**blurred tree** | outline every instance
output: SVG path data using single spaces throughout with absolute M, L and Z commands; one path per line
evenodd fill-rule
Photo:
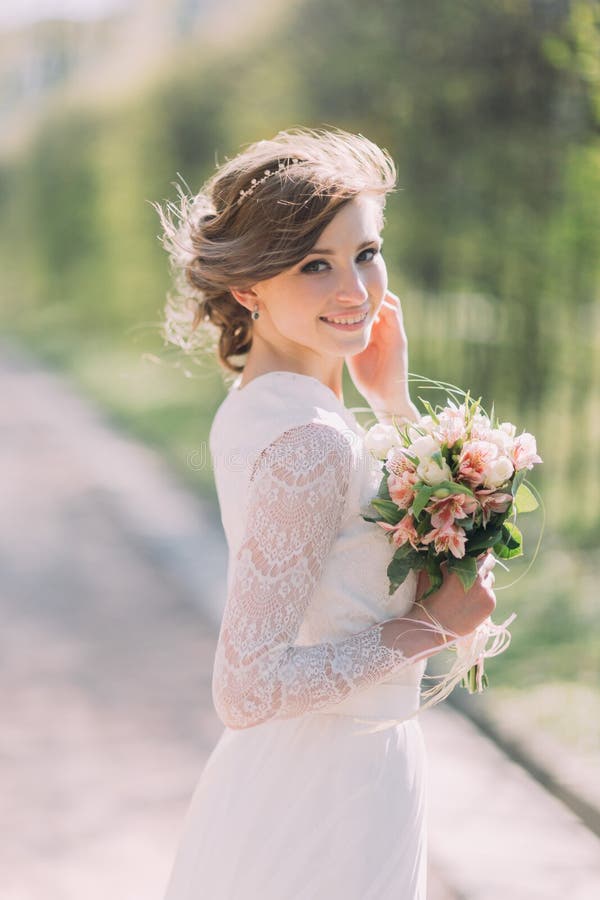
M 0 252 L 9 322 L 65 358 L 84 341 L 124 342 L 156 330 L 170 273 L 157 238 L 158 221 L 148 201 L 170 196 L 178 172 L 194 191 L 216 166 L 244 144 L 294 124 L 339 126 L 360 131 L 388 148 L 399 166 L 399 191 L 388 200 L 385 252 L 392 285 L 403 295 L 411 338 L 413 369 L 470 386 L 549 441 L 547 473 L 561 465 L 565 474 L 600 444 L 587 413 L 600 377 L 592 362 L 598 349 L 599 219 L 600 24 L 597 4 L 580 0 L 432 0 L 426 5 L 394 0 L 298 0 L 275 25 L 228 49 L 195 43 L 179 48 L 170 71 L 154 80 L 144 94 L 106 111 L 70 107 L 47 117 L 22 161 L 0 169 Z M 547 490 L 556 492 L 556 521 L 570 536 L 599 526 L 595 506 L 585 511 L 551 479 Z M 567 407 L 569 419 L 558 448 L 550 440 Z M 586 489 L 600 499 L 600 475 Z

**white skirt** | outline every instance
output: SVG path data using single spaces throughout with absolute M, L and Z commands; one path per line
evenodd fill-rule
M 242 731 L 226 728 L 202 771 L 186 820 L 164 900 L 426 900 L 427 854 L 427 766 L 425 745 L 418 717 L 399 720 L 419 708 L 419 686 L 374 685 L 331 708 L 295 718 L 272 720 Z M 391 709 L 397 722 L 390 724 L 383 713 Z M 390 687 L 395 701 L 390 704 Z

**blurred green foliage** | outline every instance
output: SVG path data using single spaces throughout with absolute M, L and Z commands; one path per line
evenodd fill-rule
M 211 418 L 225 392 L 217 366 L 206 360 L 196 363 L 163 346 L 157 332 L 170 274 L 158 239 L 158 219 L 149 201 L 175 198 L 172 184 L 179 172 L 195 190 L 219 163 L 245 144 L 295 125 L 333 125 L 361 132 L 390 150 L 399 168 L 399 191 L 388 199 L 385 251 L 392 289 L 402 297 L 410 343 L 412 371 L 468 387 L 502 416 L 535 433 L 544 464 L 535 475 L 549 511 L 544 563 L 508 595 L 510 608 L 527 608 L 513 653 L 491 662 L 521 680 L 538 668 L 534 647 L 567 678 L 598 676 L 598 618 L 588 615 L 595 601 L 588 582 L 572 573 L 590 570 L 600 535 L 600 435 L 598 397 L 600 378 L 600 17 L 597 4 L 586 0 L 431 0 L 426 5 L 403 0 L 306 0 L 296 3 L 278 27 L 226 52 L 192 47 L 176 56 L 171 70 L 134 99 L 108 110 L 70 107 L 48 116 L 20 158 L 0 164 L 0 251 L 2 328 L 28 342 L 47 360 L 71 371 L 92 395 L 107 405 L 120 423 L 163 448 L 193 486 L 214 497 L 211 470 L 190 467 L 189 456 L 206 439 Z M 346 405 L 365 403 L 348 381 Z M 587 597 L 573 598 L 578 583 Z

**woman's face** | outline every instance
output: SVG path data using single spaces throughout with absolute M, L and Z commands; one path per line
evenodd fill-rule
M 380 236 L 381 200 L 375 195 L 366 193 L 357 196 L 340 210 L 321 234 L 315 246 L 303 260 L 272 278 L 256 283 L 252 288 L 248 309 L 258 305 L 260 317 L 254 324 L 254 335 L 266 342 L 276 351 L 292 358 L 310 361 L 314 357 L 344 357 L 358 353 L 367 346 L 373 321 L 387 291 L 387 271 L 381 252 L 383 241 Z M 362 320 L 355 324 L 338 324 L 327 321 L 333 318 Z

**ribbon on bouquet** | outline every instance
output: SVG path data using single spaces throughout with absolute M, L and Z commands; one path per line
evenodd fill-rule
M 419 711 L 426 709 L 446 698 L 460 681 L 467 676 L 471 668 L 477 665 L 477 692 L 481 693 L 483 689 L 484 660 L 498 655 L 506 650 L 510 644 L 511 634 L 507 627 L 515 620 L 517 613 L 512 613 L 502 624 L 495 624 L 489 617 L 467 635 L 454 637 L 449 644 L 453 644 L 456 652 L 456 658 L 450 670 L 444 676 L 426 675 L 422 677 L 431 679 L 440 678 L 439 683 L 423 693 L 421 699 L 427 701 L 421 705 Z M 491 639 L 491 646 L 487 646 Z
M 423 675 L 423 678 L 438 679 L 438 683 L 421 694 L 421 705 L 410 714 L 396 718 L 392 717 L 375 721 L 356 716 L 355 720 L 370 726 L 362 733 L 369 733 L 385 729 L 410 720 L 428 708 L 444 700 L 461 680 L 467 676 L 470 669 L 477 665 L 477 690 L 480 694 L 483 689 L 484 660 L 498 655 L 509 647 L 511 639 L 511 634 L 507 627 L 515 620 L 517 614 L 513 612 L 502 624 L 496 624 L 489 617 L 481 623 L 471 632 L 465 635 L 459 635 L 444 627 L 430 616 L 431 622 L 421 621 L 420 625 L 444 636 L 446 645 L 441 649 L 455 650 L 456 658 L 448 673 L 440 675 Z M 429 650 L 411 657 L 411 664 L 432 655 Z

